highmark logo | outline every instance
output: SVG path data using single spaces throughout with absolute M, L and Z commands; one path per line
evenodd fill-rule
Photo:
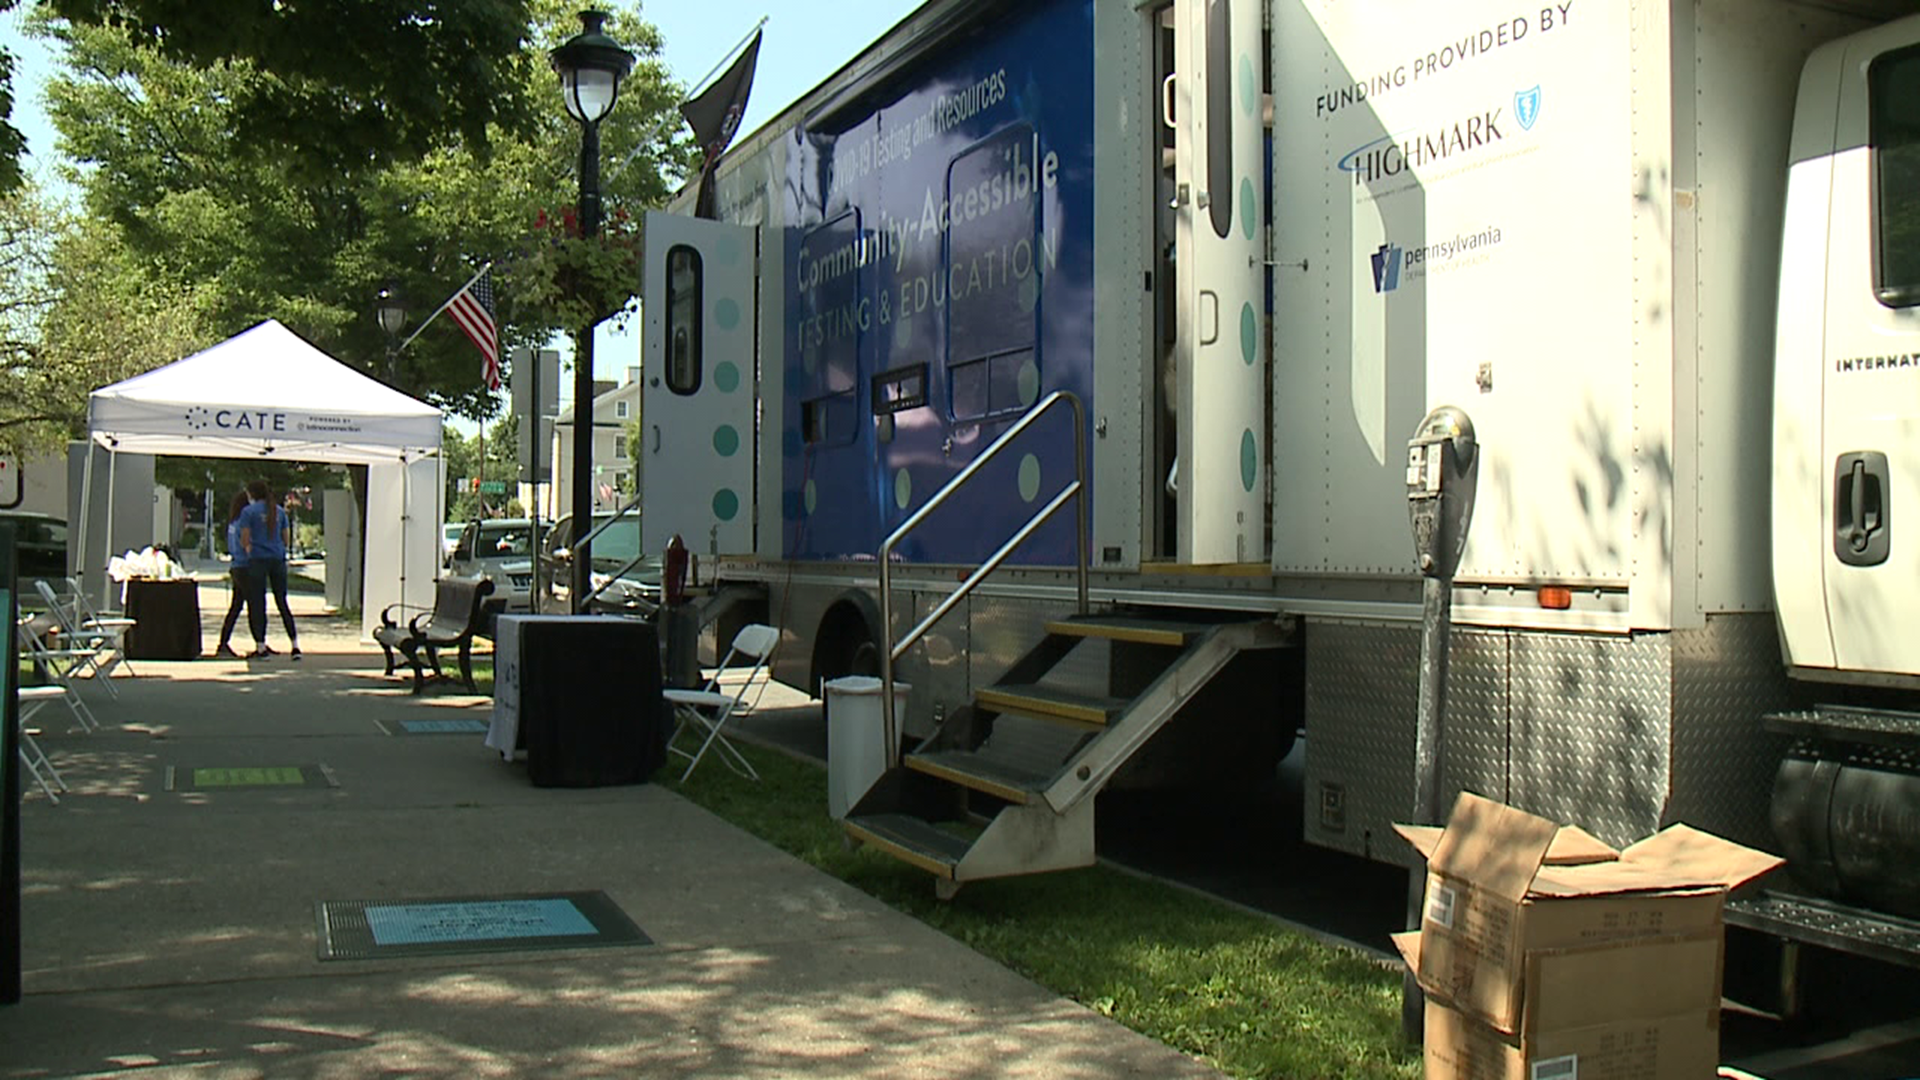
M 1390 243 L 1384 243 L 1371 255 L 1371 261 L 1374 289 L 1377 294 L 1394 291 L 1398 288 L 1401 267 L 1404 260 L 1404 249 Z

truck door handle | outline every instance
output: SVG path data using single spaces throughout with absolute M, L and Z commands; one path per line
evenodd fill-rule
M 1176 77 L 1176 73 L 1170 73 L 1162 81 L 1161 96 L 1163 109 L 1162 116 L 1164 126 L 1173 130 L 1176 126 L 1174 112 L 1174 90 Z
M 1219 340 L 1219 297 L 1213 290 L 1200 290 L 1198 309 L 1202 316 L 1198 321 L 1202 330 L 1197 344 L 1204 346 L 1213 344 Z M 1210 317 L 1206 314 L 1210 309 Z
M 651 426 L 653 438 L 652 452 L 656 454 L 660 452 L 662 443 L 662 435 L 660 426 L 656 424 Z
M 1887 457 L 1882 452 L 1863 451 L 1841 454 L 1835 461 L 1833 512 L 1835 556 L 1845 565 L 1872 566 L 1886 562 L 1890 552 L 1890 490 Z

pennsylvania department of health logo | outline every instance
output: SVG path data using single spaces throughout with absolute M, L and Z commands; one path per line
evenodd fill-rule
M 1537 85 L 1529 89 L 1516 92 L 1514 96 L 1514 105 L 1515 117 L 1522 129 L 1530 131 L 1540 116 L 1542 91 L 1541 86 Z
M 184 417 L 187 426 L 193 430 L 202 430 L 210 426 L 212 419 L 212 412 L 204 406 L 190 406 Z

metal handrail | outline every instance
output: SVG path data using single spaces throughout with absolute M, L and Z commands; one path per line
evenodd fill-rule
M 583 544 L 590 549 L 592 540 L 629 513 L 640 508 L 644 497 L 637 492 L 633 499 L 619 508 L 605 521 L 591 529 L 586 535 L 569 541 L 568 549 L 576 554 Z M 600 585 L 592 589 L 577 607 L 582 610 L 610 587 L 615 579 L 622 576 L 641 562 L 646 557 L 644 552 Z M 535 561 L 537 565 L 539 555 L 536 551 Z M 591 579 L 591 567 L 587 578 Z
M 1076 503 L 1077 602 L 1080 615 L 1088 613 L 1088 510 L 1086 498 L 1086 459 L 1084 407 L 1079 398 L 1069 391 L 1055 390 L 1044 397 L 967 465 L 883 541 L 878 552 L 881 633 L 892 636 L 891 558 L 894 548 L 992 459 L 1050 409 L 1064 401 L 1072 407 L 1076 478 L 1037 512 L 924 619 L 881 656 L 882 706 L 888 767 L 899 764 L 899 738 L 894 713 L 894 663 L 1071 499 Z

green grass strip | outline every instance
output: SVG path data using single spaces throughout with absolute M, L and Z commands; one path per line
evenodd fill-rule
M 1401 980 L 1397 972 L 1356 952 L 1328 946 L 1253 914 L 1162 884 L 1100 867 L 969 884 L 950 902 L 937 901 L 930 876 L 869 849 L 847 851 L 839 828 L 826 814 L 826 773 L 819 765 L 753 746 L 741 747 L 763 778 L 757 785 L 711 764 L 683 786 L 675 769 L 662 770 L 662 783 L 730 822 L 1047 987 L 1235 1077 L 1263 1080 L 1411 1080 L 1420 1074 L 1420 1050 L 1404 1045 L 1399 1030 Z

